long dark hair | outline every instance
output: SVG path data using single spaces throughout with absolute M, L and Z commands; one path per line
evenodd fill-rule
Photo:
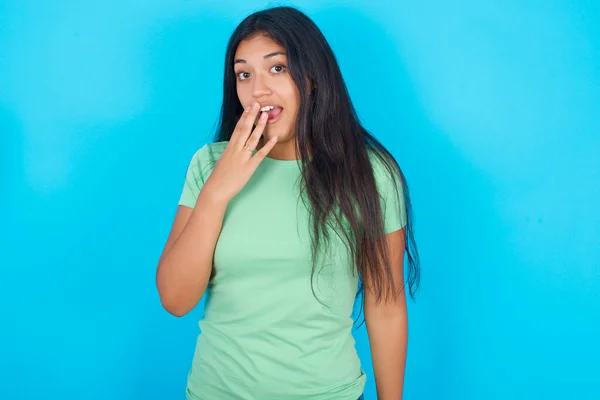
M 408 187 L 399 165 L 381 143 L 360 124 L 334 54 L 322 33 L 310 18 L 297 9 L 289 7 L 276 7 L 257 12 L 245 18 L 233 32 L 226 50 L 222 109 L 215 141 L 228 141 L 243 110 L 236 93 L 236 77 L 233 70 L 234 55 L 240 42 L 260 34 L 267 36 L 285 48 L 288 60 L 288 69 L 299 91 L 301 100 L 296 123 L 296 153 L 302 165 L 302 191 L 309 200 L 312 213 L 313 264 L 311 278 L 315 275 L 315 262 L 320 244 L 329 240 L 329 227 L 343 238 L 361 278 L 366 276 L 378 301 L 394 298 L 400 293 L 392 278 L 381 206 L 369 153 L 374 154 L 393 178 L 397 177 L 402 187 L 397 191 L 403 198 L 406 223 L 404 234 L 408 265 L 407 281 L 410 295 L 413 300 L 420 281 L 419 259 L 413 232 L 413 219 Z M 365 289 L 360 279 L 358 295 Z M 306 85 L 307 76 L 312 85 Z

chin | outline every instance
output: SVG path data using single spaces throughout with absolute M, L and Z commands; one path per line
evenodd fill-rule
M 265 141 L 267 141 L 271 139 L 276 136 L 278 137 L 278 141 L 279 140 L 281 139 L 281 135 L 280 135 L 276 132 L 270 132 L 266 131 L 263 133 L 263 137 Z
M 263 134 L 263 136 L 267 141 L 273 138 L 273 137 L 277 137 L 279 143 L 283 141 L 286 141 L 292 136 L 287 133 L 277 129 L 273 129 L 272 131 L 267 129 Z

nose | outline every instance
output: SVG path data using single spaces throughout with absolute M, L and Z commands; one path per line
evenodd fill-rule
M 256 100 L 257 99 L 263 96 L 268 95 L 271 93 L 270 89 L 266 80 L 263 76 L 259 75 L 256 75 L 254 80 L 253 81 L 253 96 Z

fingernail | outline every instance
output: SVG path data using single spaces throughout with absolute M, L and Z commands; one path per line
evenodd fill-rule
M 245 112 L 249 112 L 251 108 L 251 106 L 247 106 L 245 109 Z
M 260 117 L 260 118 L 264 120 L 265 119 L 267 118 L 268 114 L 265 112 L 263 112 Z
M 259 105 L 256 101 L 253 105 L 254 110 L 255 109 L 258 108 Z

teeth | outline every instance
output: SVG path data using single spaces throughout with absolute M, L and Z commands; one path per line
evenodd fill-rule
M 277 107 L 271 106 L 264 106 L 266 107 L 262 107 L 260 111 L 261 111 L 265 112 L 273 109 Z

